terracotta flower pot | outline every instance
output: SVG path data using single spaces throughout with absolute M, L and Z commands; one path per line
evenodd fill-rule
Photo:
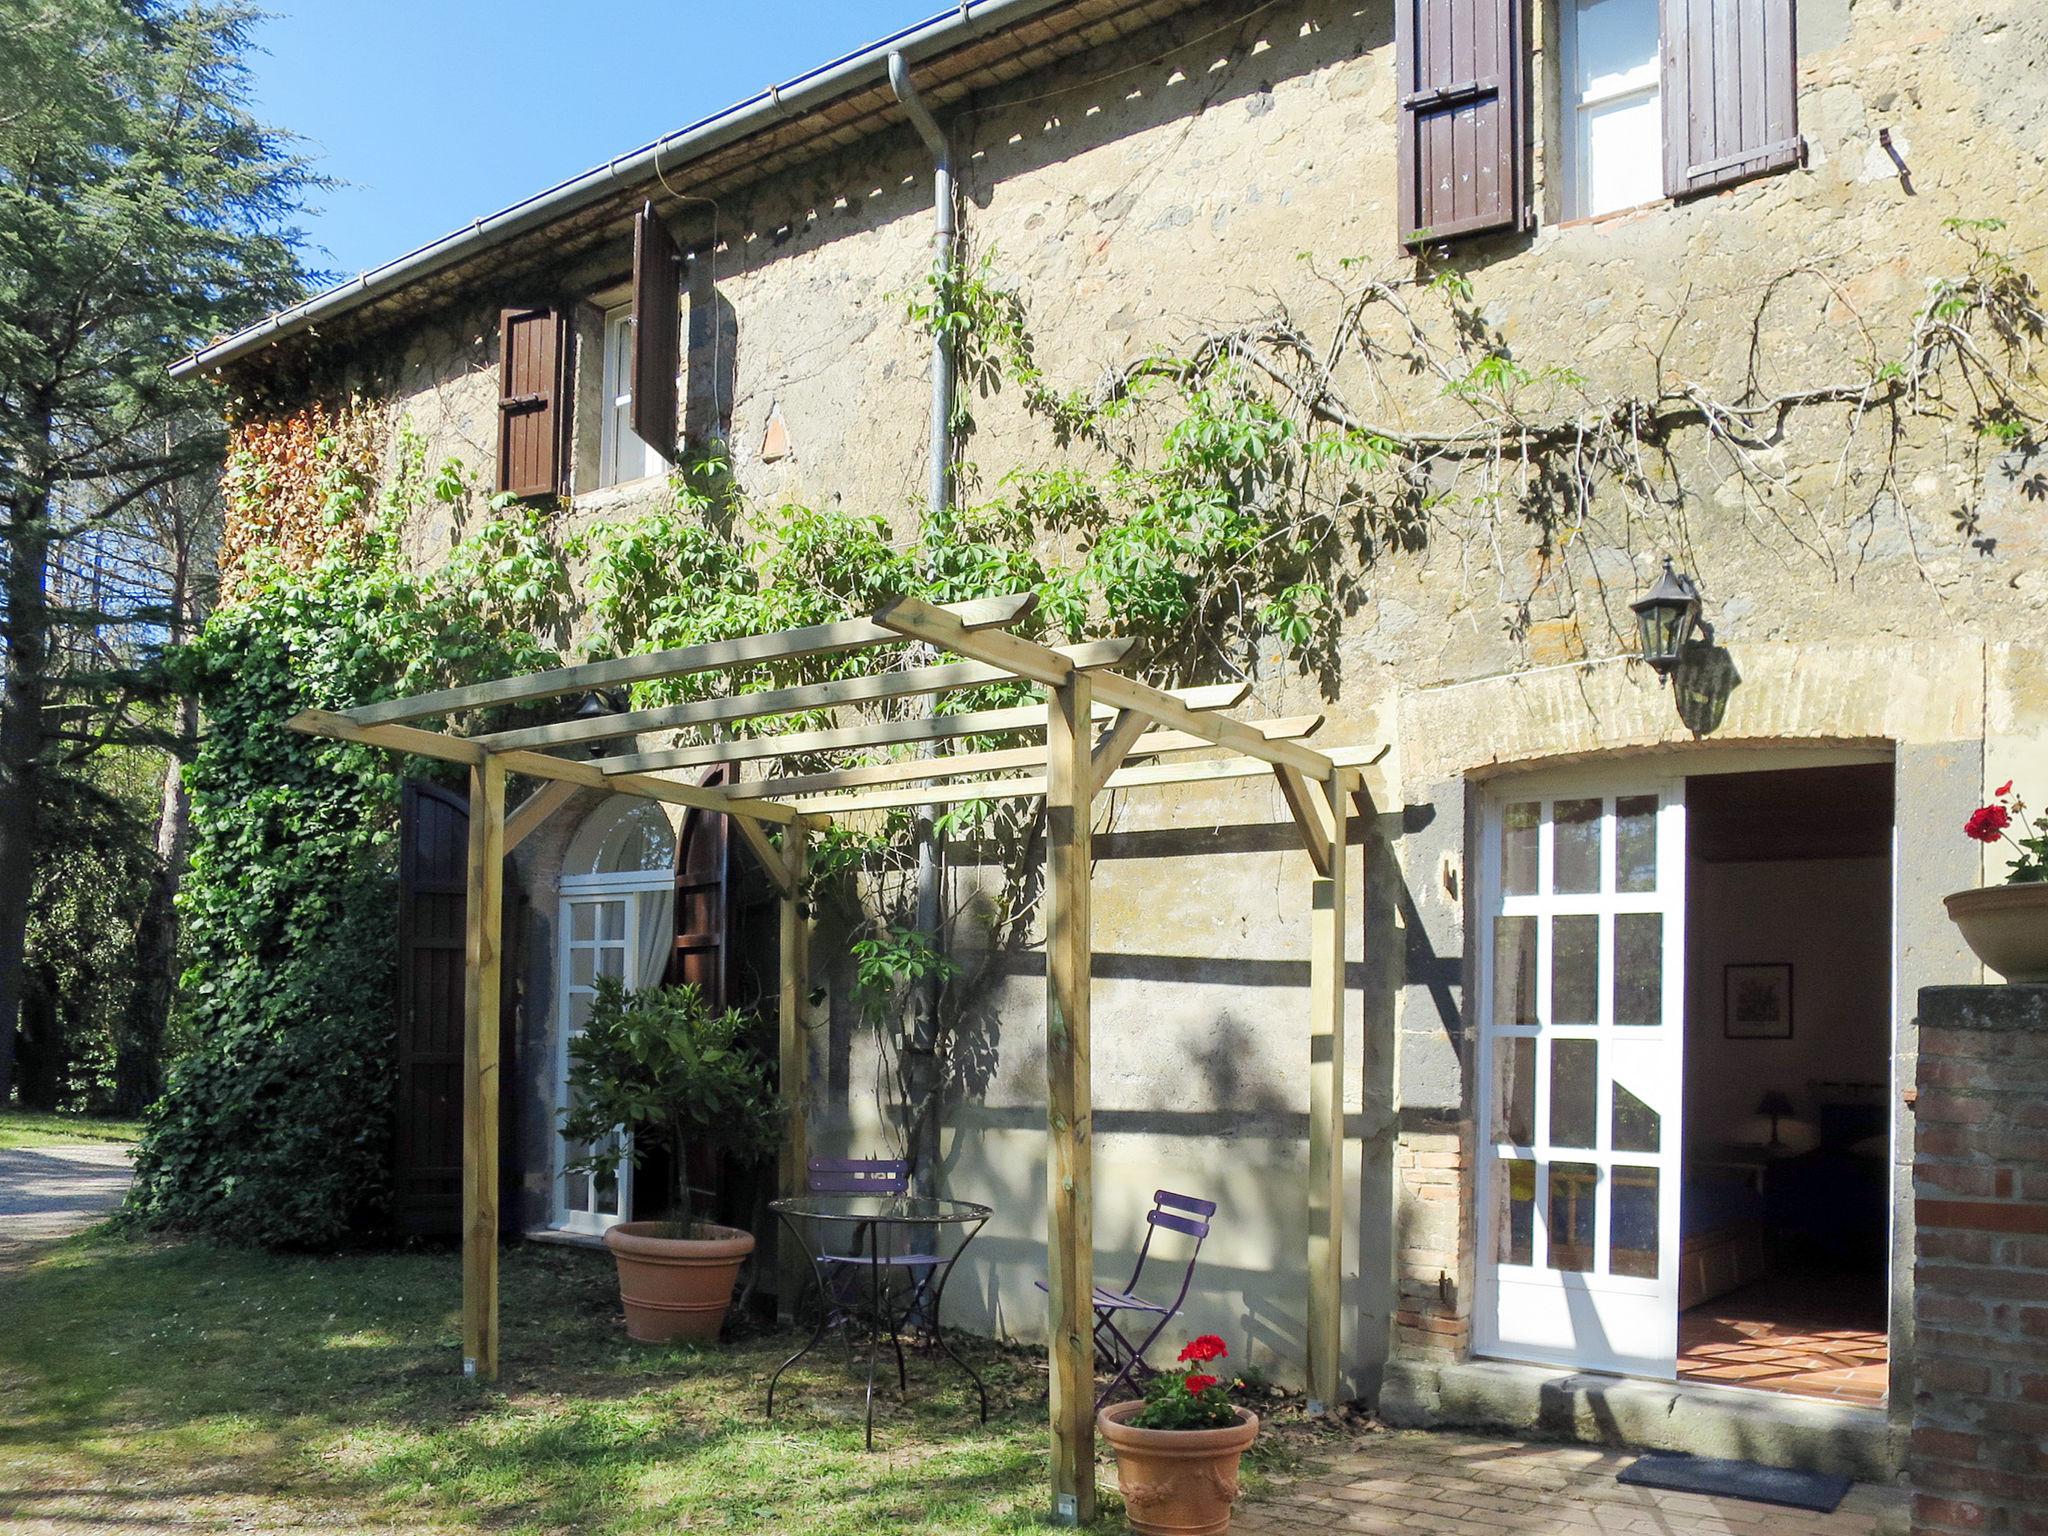
M 1237 1425 L 1218 1429 L 1170 1430 L 1135 1428 L 1123 1422 L 1146 1406 L 1140 1399 L 1110 1405 L 1098 1412 L 1098 1427 L 1116 1454 L 1119 1480 L 1129 1526 L 1143 1536 L 1219 1536 L 1230 1526 L 1232 1506 L 1238 1495 L 1240 1457 L 1258 1436 L 1258 1416 L 1239 1408 Z
M 1986 887 L 1954 893 L 1945 898 L 1946 909 L 1972 951 L 1985 965 L 2011 983 L 2048 983 L 2048 881 Z
M 666 1222 L 629 1222 L 613 1226 L 604 1232 L 604 1241 L 615 1257 L 629 1336 L 639 1342 L 664 1343 L 679 1339 L 714 1340 L 720 1332 L 742 1263 L 757 1245 L 753 1233 L 700 1223 L 696 1230 L 710 1235 L 686 1239 L 660 1235 L 671 1228 Z

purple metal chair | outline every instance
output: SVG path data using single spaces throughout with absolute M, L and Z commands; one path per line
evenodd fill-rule
M 1164 1190 L 1156 1190 L 1153 1207 L 1146 1216 L 1147 1229 L 1130 1281 L 1120 1290 L 1096 1285 L 1093 1296 L 1096 1318 L 1094 1340 L 1097 1358 L 1115 1374 L 1095 1400 L 1098 1411 L 1127 1381 L 1152 1372 L 1143 1355 L 1180 1310 L 1191 1287 L 1202 1243 L 1209 1231 L 1209 1221 L 1216 1209 L 1215 1202 Z M 1154 1237 L 1161 1227 L 1194 1239 L 1177 1292 L 1169 1304 L 1148 1301 L 1136 1293 L 1149 1259 Z M 1115 1321 L 1121 1311 L 1158 1318 L 1141 1342 L 1134 1344 Z M 1034 1282 L 1040 1290 L 1050 1292 L 1046 1281 Z
M 841 1159 L 811 1158 L 807 1165 L 807 1190 L 813 1194 L 870 1195 L 903 1195 L 908 1189 L 907 1162 L 903 1159 Z M 878 1254 L 873 1259 L 861 1254 L 840 1255 L 820 1254 L 821 1273 L 836 1275 L 837 1269 L 878 1263 L 882 1269 L 904 1271 L 910 1280 L 911 1298 L 903 1317 L 916 1322 L 925 1309 L 937 1271 L 948 1261 L 932 1253 Z M 840 1296 L 827 1296 L 827 1304 L 837 1309 L 841 1304 Z

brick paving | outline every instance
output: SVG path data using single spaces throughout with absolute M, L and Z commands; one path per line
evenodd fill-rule
M 1726 1536 L 1896 1536 L 1906 1530 L 1906 1496 L 1901 1489 L 1858 1485 L 1834 1514 L 1821 1515 L 1757 1503 L 1627 1487 L 1614 1477 L 1637 1453 L 1600 1447 L 1530 1443 L 1443 1432 L 1391 1431 L 1367 1436 L 1332 1454 L 1312 1451 L 1313 1464 L 1298 1474 L 1277 1478 L 1260 1497 L 1242 1503 L 1231 1528 L 1235 1536 L 1300 1536 L 1309 1531 L 1377 1536 Z

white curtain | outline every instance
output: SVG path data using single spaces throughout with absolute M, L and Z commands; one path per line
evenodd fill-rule
M 637 902 L 638 930 L 635 936 L 636 967 L 634 985 L 636 990 L 662 985 L 674 944 L 673 919 L 674 889 L 670 886 L 639 892 Z

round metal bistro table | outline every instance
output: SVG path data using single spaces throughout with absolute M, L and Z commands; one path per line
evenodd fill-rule
M 772 1420 L 776 1382 L 791 1365 L 814 1350 L 830 1332 L 861 1326 L 867 1331 L 866 1446 L 872 1451 L 875 1368 L 881 1341 L 886 1334 L 895 1353 L 900 1390 L 908 1391 L 901 1330 L 914 1315 L 926 1319 L 931 1342 L 973 1382 L 979 1396 L 981 1422 L 987 1419 L 986 1389 L 979 1375 L 946 1342 L 938 1323 L 945 1284 L 963 1252 L 992 1214 L 992 1207 L 971 1202 L 900 1195 L 816 1194 L 774 1200 L 769 1205 L 800 1244 L 811 1263 L 819 1291 L 820 1320 L 808 1342 L 779 1366 L 767 1386 L 767 1414 Z

